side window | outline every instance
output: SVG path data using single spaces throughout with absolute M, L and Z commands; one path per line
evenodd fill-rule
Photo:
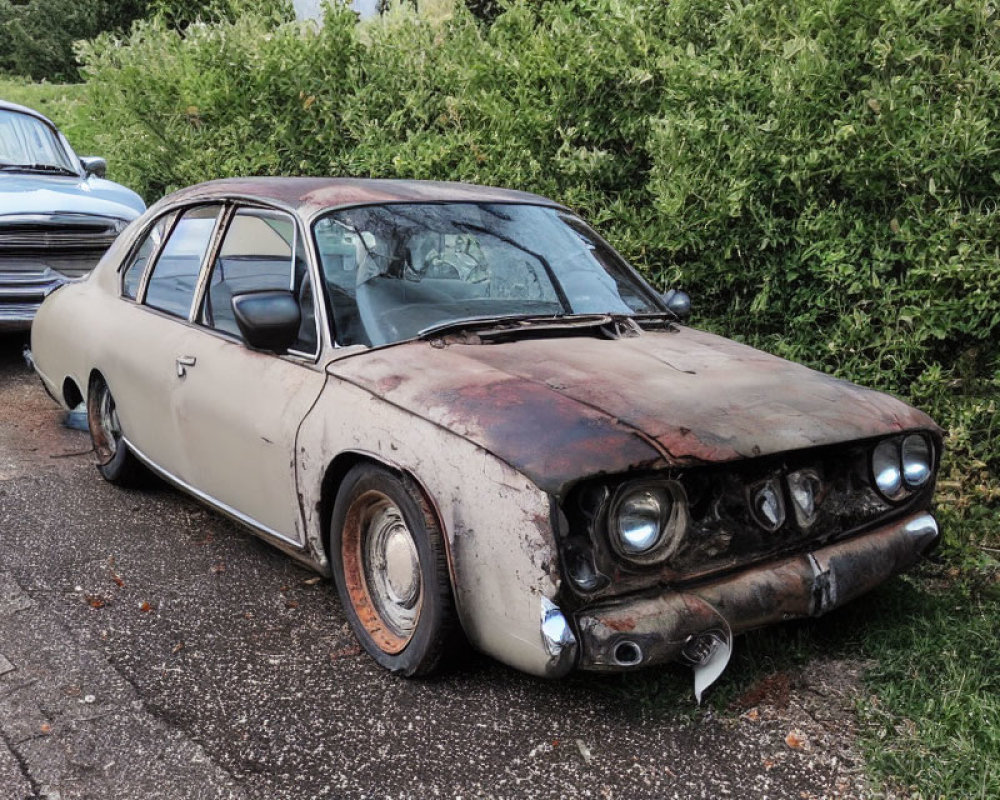
M 201 265 L 210 245 L 215 224 L 221 205 L 195 207 L 184 212 L 174 227 L 155 264 L 147 288 L 145 300 L 146 305 L 178 317 L 187 318 L 193 302 Z
M 284 213 L 263 209 L 242 209 L 234 213 L 213 266 L 199 321 L 206 326 L 242 338 L 233 311 L 231 302 L 234 295 L 246 292 L 269 290 L 283 290 L 292 292 L 299 303 L 302 321 L 298 339 L 291 349 L 312 355 L 317 350 L 317 332 L 314 307 L 314 294 L 302 240 L 292 219 Z
M 175 215 L 171 212 L 158 219 L 133 255 L 125 269 L 122 281 L 122 295 L 132 300 L 136 299 L 143 275 L 150 260 L 159 247 Z

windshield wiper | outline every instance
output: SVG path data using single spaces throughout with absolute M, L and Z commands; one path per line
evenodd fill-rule
M 563 328 L 605 324 L 612 318 L 609 314 L 518 314 L 468 317 L 435 324 L 419 331 L 416 337 L 421 339 L 458 331 L 487 328 L 511 324 L 510 331 L 522 327 L 558 327 Z
M 44 163 L 23 164 L 9 163 L 0 164 L 0 171 L 48 172 L 48 173 L 78 176 L 78 173 L 64 166 Z
M 680 317 L 672 311 L 668 310 L 663 311 L 636 313 L 627 316 L 640 325 L 644 322 L 681 322 Z

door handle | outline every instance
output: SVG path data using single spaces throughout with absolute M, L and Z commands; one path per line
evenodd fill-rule
M 177 376 L 181 378 L 185 377 L 187 373 L 187 367 L 193 367 L 196 363 L 196 358 L 192 356 L 183 356 L 176 359 Z

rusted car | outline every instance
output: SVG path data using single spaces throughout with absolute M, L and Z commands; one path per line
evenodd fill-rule
M 559 677 L 571 670 L 625 670 L 680 659 L 693 664 L 704 685 L 725 666 L 732 634 L 779 621 L 823 614 L 913 564 L 940 536 L 929 508 L 942 446 L 941 431 L 927 416 L 902 402 L 682 324 L 685 297 L 674 292 L 666 301 L 574 213 L 548 199 L 519 192 L 457 184 L 367 179 L 231 179 L 188 188 L 160 201 L 122 235 L 87 281 L 58 290 L 43 303 L 31 337 L 36 367 L 48 391 L 67 408 L 86 398 L 90 429 L 104 478 L 125 484 L 147 467 L 335 581 L 347 616 L 362 646 L 384 667 L 410 676 L 437 667 L 457 627 L 476 648 L 531 674 Z
M 105 179 L 106 163 L 102 157 L 76 157 L 68 141 L 48 118 L 26 107 L 0 100 L 0 331 L 27 330 L 42 299 L 57 286 L 87 274 L 126 225 L 141 214 L 146 207 L 140 196 L 123 186 Z

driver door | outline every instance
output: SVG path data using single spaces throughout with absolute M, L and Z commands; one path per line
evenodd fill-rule
M 182 436 L 193 485 L 212 502 L 268 534 L 300 547 L 305 542 L 296 486 L 296 437 L 300 424 L 325 384 L 326 375 L 317 362 L 320 341 L 311 273 L 297 225 L 289 214 L 264 208 L 246 207 L 233 210 L 211 265 L 196 321 L 196 335 L 185 343 L 189 350 L 180 355 L 189 366 L 177 382 Z M 288 353 L 280 355 L 250 349 L 242 339 L 230 302 L 235 293 L 286 288 L 299 298 L 302 321 L 299 338 Z

